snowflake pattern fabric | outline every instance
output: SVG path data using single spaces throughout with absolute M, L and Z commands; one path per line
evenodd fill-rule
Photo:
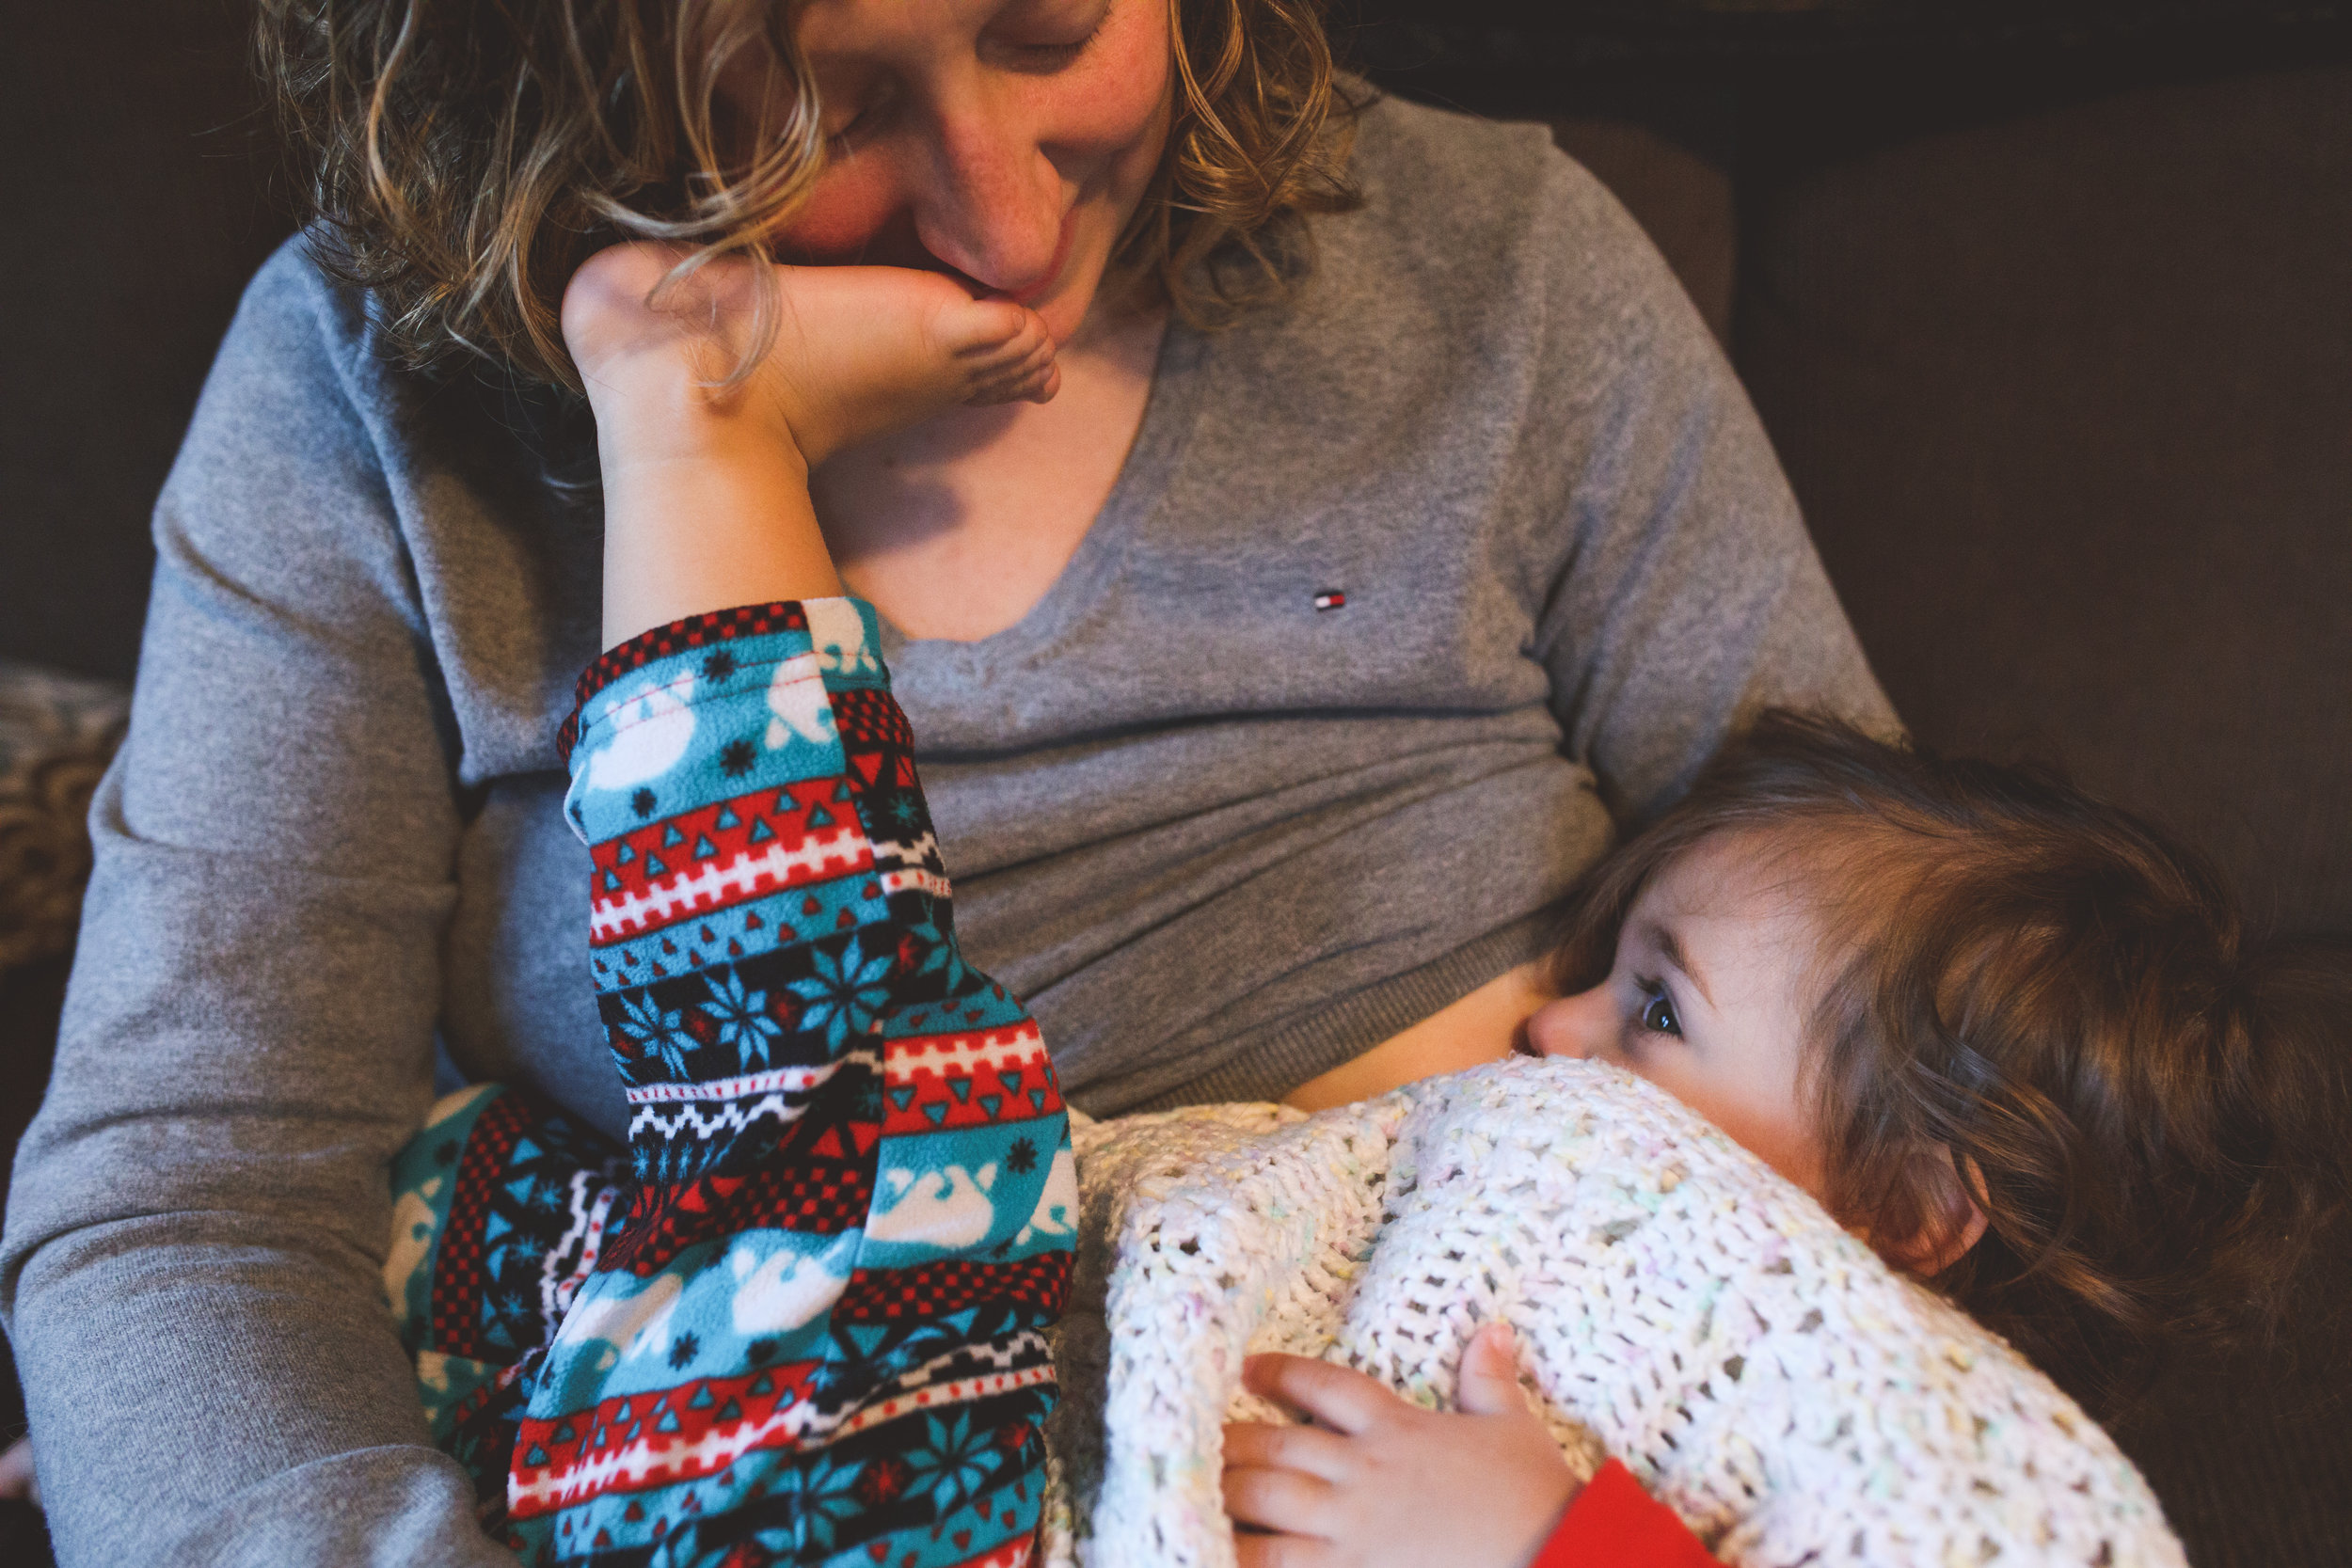
M 1038 1027 L 1017 1002 L 957 955 L 947 883 L 868 606 L 835 599 L 775 604 L 682 621 L 615 648 L 588 672 L 560 740 L 573 779 L 564 809 L 593 858 L 590 962 L 600 1014 L 633 1111 L 625 1160 L 510 1091 L 479 1088 L 444 1101 L 395 1170 L 396 1235 L 386 1287 L 417 1363 L 436 1438 L 478 1476 L 487 1525 L 534 1564 L 880 1563 L 898 1568 L 1010 1568 L 1028 1560 L 1041 1502 L 1042 1425 L 1057 1393 L 1047 1339 L 1067 1291 L 1076 1186 L 1066 1116 Z

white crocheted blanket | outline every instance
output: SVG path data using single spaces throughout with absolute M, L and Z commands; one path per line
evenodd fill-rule
M 1461 1353 L 1477 1324 L 1500 1316 L 1517 1329 L 1529 1389 L 1581 1475 L 1613 1454 L 1728 1564 L 2171 1565 L 2185 1561 L 2144 1481 L 2100 1428 L 2000 1338 L 1887 1266 L 1804 1194 L 1661 1091 L 1597 1064 L 1512 1059 L 1311 1117 L 1268 1105 L 1218 1106 L 1099 1123 L 1073 1117 L 1083 1211 L 1073 1295 L 1059 1347 L 1064 1397 L 1049 1435 L 1057 1474 L 1045 1554 L 1055 1568 L 1230 1568 L 1236 1557 L 1219 1498 L 1222 1422 L 1281 1417 L 1238 1388 L 1243 1355 L 1270 1349 L 1317 1355 L 1370 1372 L 1425 1406 L 1446 1407 Z

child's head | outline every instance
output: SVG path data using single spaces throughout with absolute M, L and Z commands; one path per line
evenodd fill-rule
M 1686 800 L 1601 867 L 1581 895 L 1552 973 L 1564 995 L 1528 1022 L 1534 1050 L 1613 1059 L 1677 1095 L 1816 1196 L 1891 1259 L 1939 1287 L 2088 1395 L 2109 1395 L 2138 1380 L 2167 1338 L 2264 1319 L 2342 1187 L 2341 973 L 2249 943 L 2229 893 L 2204 863 L 2145 825 L 2042 773 L 1937 758 L 1822 721 L 1774 714 L 1708 769 Z

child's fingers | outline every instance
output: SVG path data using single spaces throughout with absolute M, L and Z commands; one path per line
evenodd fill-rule
M 1339 1560 L 1330 1543 L 1309 1537 L 1287 1535 L 1260 1535 L 1236 1532 L 1234 1543 L 1239 1568 L 1324 1568 Z
M 1270 1354 L 1249 1357 L 1244 1364 L 1244 1384 L 1254 1392 L 1281 1401 L 1338 1432 L 1353 1436 L 1406 1406 L 1383 1385 L 1364 1374 L 1316 1360 L 1289 1354 Z
M 1224 1427 L 1224 1461 L 1229 1467 L 1259 1467 L 1294 1469 L 1334 1482 L 1345 1480 L 1353 1471 L 1348 1462 L 1347 1438 L 1315 1428 L 1234 1422 Z
M 1507 1324 L 1491 1323 L 1478 1330 L 1466 1347 L 1459 1371 L 1456 1400 L 1457 1407 L 1466 1414 L 1486 1416 L 1527 1415 L 1528 1405 L 1518 1382 L 1514 1336 Z
M 1228 1466 L 1221 1476 L 1226 1511 L 1234 1521 L 1293 1535 L 1324 1538 L 1335 1528 L 1336 1492 L 1329 1482 L 1295 1470 L 1252 1466 Z

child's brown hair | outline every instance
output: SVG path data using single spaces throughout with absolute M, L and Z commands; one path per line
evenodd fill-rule
M 1825 1151 L 1829 1208 L 1881 1241 L 1920 1237 L 1973 1196 L 1988 1221 L 1982 1239 L 1930 1280 L 2094 1405 L 2110 1408 L 2145 1383 L 2169 1342 L 2269 1327 L 2306 1253 L 2344 1199 L 2345 968 L 2319 951 L 2251 942 L 2229 890 L 2203 860 L 2135 816 L 2094 800 L 2047 771 L 1943 758 L 1821 720 L 1775 712 L 1708 767 L 1684 800 L 1598 868 L 1574 901 L 1552 976 L 1565 992 L 1595 985 L 1610 969 L 1618 927 L 1645 882 L 1703 838 L 1756 833 L 1780 856 L 1817 911 L 1824 939 L 1806 1072 Z

